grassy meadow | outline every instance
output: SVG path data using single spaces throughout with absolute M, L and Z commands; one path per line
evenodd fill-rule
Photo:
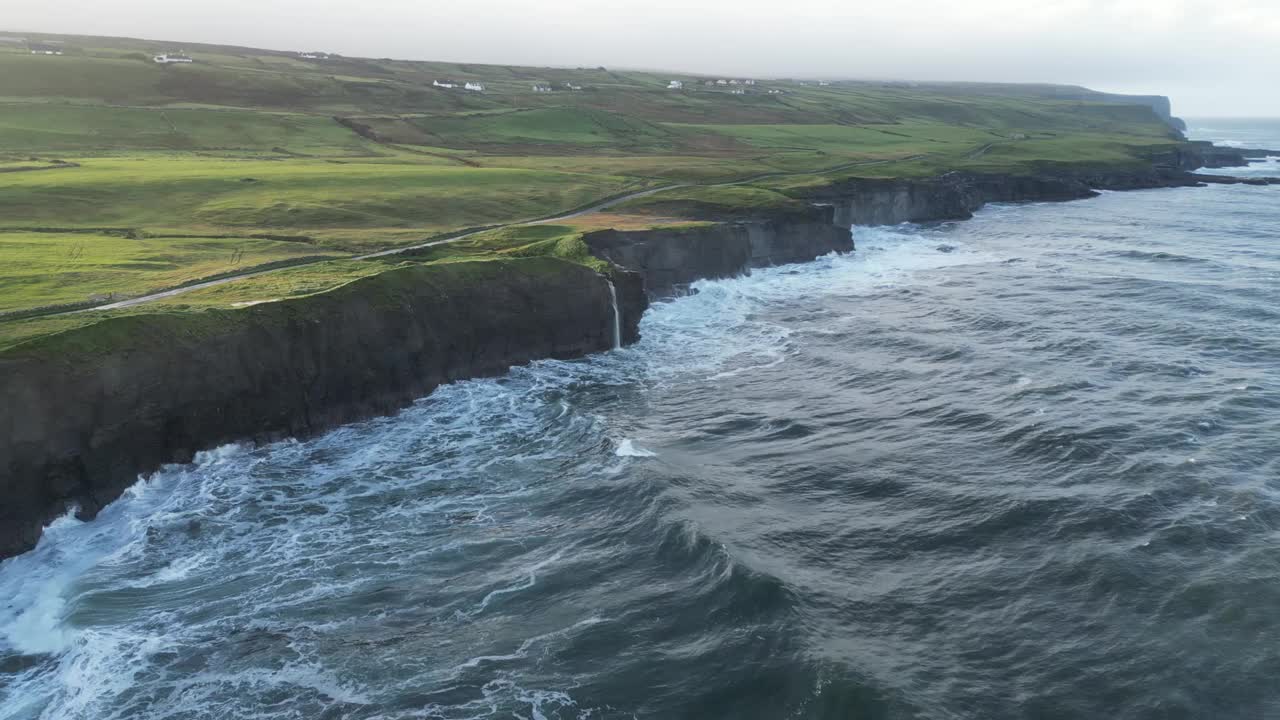
M 225 236 L 229 245 L 256 234 L 291 236 L 323 248 L 362 252 L 401 244 L 407 231 L 413 240 L 467 227 L 533 219 L 586 204 L 595 199 L 645 187 L 645 181 L 620 176 L 514 168 L 457 166 L 431 156 L 394 163 L 309 159 L 233 159 L 168 154 L 77 159 L 78 168 L 55 171 L 0 173 L 0 214 L 5 230 L 123 228 L 138 234 L 160 236 Z
M 0 289 L 0 313 L 20 311 L 34 307 L 72 305 L 89 301 L 108 301 L 138 293 L 140 287 L 163 290 L 208 277 L 237 272 L 249 267 L 336 256 L 335 252 L 319 250 L 303 243 L 244 238 L 233 245 L 224 239 L 194 238 L 136 238 L 121 234 L 0 232 L 0 257 L 5 257 L 6 269 Z
M 1049 163 L 1124 163 L 1177 140 L 1147 106 L 1081 89 L 1044 86 L 918 86 L 864 82 L 817 84 L 795 79 L 760 80 L 740 96 L 701 77 L 588 68 L 574 70 L 335 57 L 311 61 L 291 52 L 208 45 L 184 46 L 194 65 L 159 66 L 149 56 L 180 49 L 160 41 L 68 36 L 29 36 L 32 42 L 61 42 L 63 56 L 32 56 L 20 44 L 0 44 L 0 316 L 0 345 L 94 321 L 105 313 L 56 314 L 69 306 L 122 299 L 211 278 L 281 266 L 268 274 L 183 294 L 151 306 L 191 312 L 319 292 L 402 263 L 453 262 L 524 254 L 550 254 L 586 261 L 579 237 L 585 229 L 676 224 L 713 216 L 797 207 L 811 188 L 850 176 L 922 176 L 953 169 L 1008 171 Z M 361 260 L 357 256 L 462 232 L 549 217 L 633 192 L 676 184 L 683 186 L 560 223 L 508 227 L 409 254 Z M 484 83 L 484 93 L 434 87 L 435 80 Z M 670 78 L 687 82 L 683 92 L 665 89 Z M 534 93 L 533 84 L 551 84 L 555 92 Z

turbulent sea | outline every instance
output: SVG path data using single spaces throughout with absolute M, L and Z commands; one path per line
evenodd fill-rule
M 697 285 L 697 294 L 654 306 L 643 320 L 640 344 L 576 362 L 541 362 L 499 378 L 445 386 L 397 417 L 354 425 L 309 441 L 216 450 L 137 485 L 93 522 L 55 521 L 35 551 L 0 563 L 0 719 L 687 718 L 1280 718 L 1280 187 L 1215 187 L 1115 193 L 1076 203 L 989 207 L 968 223 L 855 229 L 857 253 Z M 1280 125 L 1202 122 L 1195 136 L 1279 147 Z M 1275 160 L 1247 173 L 1280 175 Z

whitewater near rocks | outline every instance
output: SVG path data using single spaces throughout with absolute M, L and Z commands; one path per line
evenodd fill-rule
M 0 718 L 844 718 L 1266 716 L 1280 711 L 1275 685 L 1280 575 L 1270 543 L 1280 518 L 1274 438 L 1280 429 L 1280 245 L 1280 187 L 1216 187 L 1107 194 L 1083 203 L 987 207 L 972 222 L 856 229 L 857 252 L 695 284 L 696 294 L 655 304 L 644 318 L 639 344 L 577 361 L 540 361 L 502 377 L 444 385 L 400 415 L 349 426 L 310 440 L 217 449 L 136 485 L 92 522 L 58 519 L 35 549 L 0 565 Z

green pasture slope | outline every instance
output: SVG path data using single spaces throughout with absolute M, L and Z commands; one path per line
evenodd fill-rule
M 62 44 L 62 56 L 30 55 L 24 42 L 0 41 L 0 346 L 124 312 L 195 311 L 320 292 L 403 263 L 457 262 L 520 254 L 551 254 L 587 262 L 574 224 L 505 228 L 430 250 L 366 260 L 355 256 L 464 231 L 548 217 L 640 190 L 675 184 L 693 185 L 626 203 L 613 211 L 631 214 L 628 226 L 711 214 L 792 208 L 809 188 L 846 177 L 928 175 L 955 168 L 1014 170 L 1042 163 L 1123 163 L 1178 141 L 1155 102 L 1057 86 L 934 85 L 765 79 L 748 86 L 705 85 L 716 78 L 587 68 L 540 68 L 336 57 L 313 61 L 293 52 L 158 41 L 3 32 L 3 37 Z M 67 309 L 276 266 L 283 269 L 128 310 L 62 314 Z M 192 65 L 160 66 L 150 56 L 181 49 L 195 59 Z M 434 81 L 481 82 L 484 92 L 434 87 Z M 671 79 L 684 80 L 685 90 L 665 89 Z M 552 85 L 554 92 L 533 92 L 533 85 Z

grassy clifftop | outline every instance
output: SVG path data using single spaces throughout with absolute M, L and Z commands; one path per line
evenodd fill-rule
M 316 293 L 395 266 L 528 254 L 574 255 L 581 230 L 710 220 L 722 214 L 784 211 L 815 187 L 853 176 L 924 176 L 952 169 L 1015 171 L 1043 163 L 1124 164 L 1177 143 L 1160 98 L 1126 98 L 1061 86 L 933 85 L 655 74 L 602 68 L 560 69 L 335 57 L 305 58 L 294 52 L 125 39 L 4 33 L 61 48 L 63 55 L 32 55 L 22 41 L 0 41 L 0 260 L 0 344 L 90 322 L 104 314 L 50 315 L 59 308 L 128 297 L 213 277 L 290 264 L 296 267 L 172 298 L 170 308 L 229 307 Z M 630 201 L 603 213 L 532 228 L 513 228 L 403 257 L 357 259 L 368 252 L 413 245 L 467 229 L 528 221 L 588 206 L 594 201 L 672 185 L 681 187 Z M 179 50 L 194 58 L 191 65 L 161 66 L 150 56 Z M 436 83 L 483 84 L 484 92 L 438 87 Z

